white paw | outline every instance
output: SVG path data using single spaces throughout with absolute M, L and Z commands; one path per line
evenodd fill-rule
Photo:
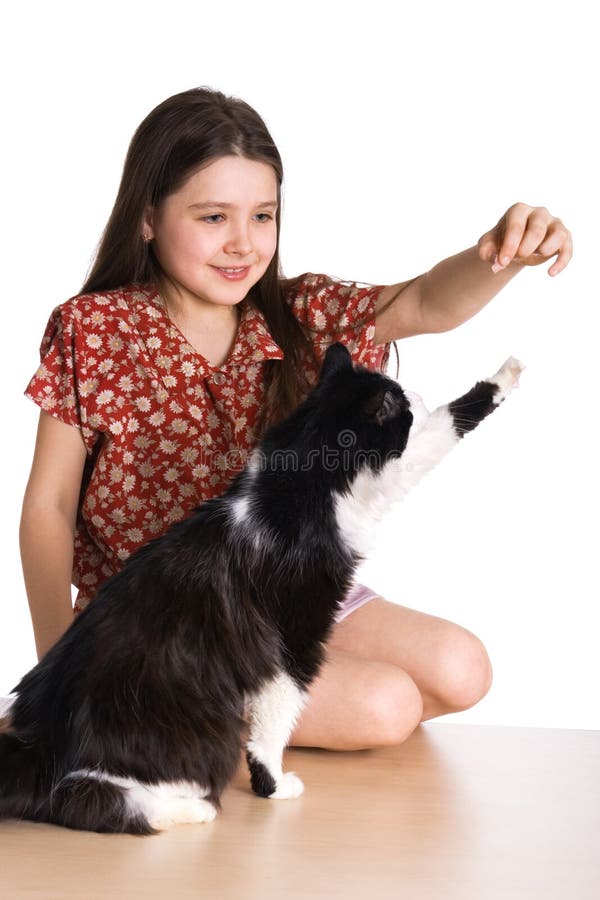
M 215 808 L 209 801 L 199 798 L 182 798 L 173 799 L 163 805 L 149 820 L 151 826 L 158 830 L 164 830 L 175 824 L 198 824 L 213 821 L 218 813 Z
M 516 358 L 510 357 L 503 365 L 497 373 L 488 380 L 497 385 L 501 389 L 494 399 L 494 402 L 499 403 L 514 387 L 518 386 L 519 377 L 524 368 L 523 364 Z
M 175 823 L 173 819 L 165 811 L 154 815 L 148 818 L 148 822 L 151 828 L 160 832 L 164 831 L 172 827 Z
M 213 804 L 204 799 L 198 798 L 185 801 L 185 805 L 181 810 L 176 821 L 184 823 L 204 823 L 213 821 L 217 815 L 217 811 Z
M 292 772 L 284 773 L 278 782 L 276 790 L 268 797 L 271 799 L 294 799 L 300 796 L 304 790 L 304 785 L 300 778 Z

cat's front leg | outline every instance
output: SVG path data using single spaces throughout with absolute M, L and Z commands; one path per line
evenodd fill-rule
M 265 683 L 259 692 L 248 698 L 247 708 L 250 730 L 246 750 L 246 758 L 250 772 L 252 789 L 260 796 L 275 799 L 297 798 L 304 790 L 303 782 L 292 772 L 282 773 L 282 756 L 299 714 L 307 699 L 307 694 L 286 672 L 282 671 L 271 680 Z
M 429 414 L 418 397 L 411 398 L 410 403 L 414 421 L 403 456 L 390 466 L 392 490 L 384 492 L 386 496 L 394 496 L 399 499 L 420 481 L 422 477 L 443 459 L 465 434 L 472 430 L 485 418 L 494 411 L 517 384 L 523 365 L 511 356 L 496 374 L 485 380 L 478 382 L 465 394 L 451 403 L 440 406 Z
M 513 388 L 518 385 L 520 375 L 523 370 L 522 362 L 511 356 L 499 370 L 496 374 L 485 380 L 477 383 L 471 390 L 461 397 L 446 406 L 451 416 L 454 429 L 459 437 L 472 430 L 506 398 Z

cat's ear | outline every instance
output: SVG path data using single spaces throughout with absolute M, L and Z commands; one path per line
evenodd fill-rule
M 321 382 L 335 372 L 348 368 L 353 369 L 352 359 L 349 352 L 341 342 L 336 342 L 329 347 L 325 355 L 321 370 L 319 381 Z

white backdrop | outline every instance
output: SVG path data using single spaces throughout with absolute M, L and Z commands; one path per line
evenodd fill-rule
M 598 585 L 595 558 L 599 493 L 597 470 L 597 379 L 598 289 L 592 244 L 598 207 L 597 48 L 584 2 L 420 3 L 307 2 L 287 7 L 278 2 L 183 3 L 179 0 L 86 4 L 23 2 L 5 18 L 2 218 L 4 345 L 0 358 L 6 407 L 1 448 L 4 477 L 3 597 L 0 612 L 0 693 L 6 693 L 36 660 L 18 555 L 18 520 L 34 444 L 37 408 L 21 394 L 38 363 L 38 347 L 50 309 L 78 291 L 113 203 L 128 142 L 139 121 L 163 98 L 192 86 L 207 85 L 241 96 L 262 113 L 282 153 L 285 167 L 282 261 L 287 275 L 309 270 L 377 284 L 402 281 L 476 242 L 514 201 L 548 206 L 574 233 L 575 258 L 556 280 L 541 267 L 524 271 L 479 315 L 453 332 L 400 341 L 400 381 L 433 405 L 451 398 L 516 354 L 528 365 L 519 391 L 448 459 L 386 522 L 377 552 L 360 575 L 389 599 L 460 622 L 483 638 L 494 664 L 495 683 L 485 701 L 459 717 L 462 722 L 599 729 Z

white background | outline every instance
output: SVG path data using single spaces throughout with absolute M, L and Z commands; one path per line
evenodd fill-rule
M 287 276 L 309 270 L 372 283 L 395 283 L 425 271 L 439 260 L 474 244 L 515 200 L 546 206 L 573 230 L 576 256 L 566 272 L 552 280 L 543 266 L 524 271 L 479 315 L 453 332 L 399 342 L 401 383 L 422 395 L 429 406 L 449 400 L 498 367 L 510 353 L 527 364 L 520 389 L 387 520 L 377 552 L 361 576 L 390 599 L 459 622 L 482 637 L 494 664 L 495 684 L 485 701 L 457 718 L 464 722 L 596 729 L 600 727 L 597 551 L 598 487 L 598 298 L 593 218 L 598 210 L 598 81 L 596 31 L 583 2 L 428 2 L 235 2 L 25 3 L 4 16 L 2 218 L 4 345 L 1 355 L 3 394 L 3 587 L 0 614 L 0 693 L 6 693 L 36 660 L 18 556 L 18 520 L 33 449 L 37 410 L 21 393 L 38 365 L 38 347 L 50 310 L 79 291 L 115 197 L 126 149 L 137 124 L 159 101 L 181 90 L 205 84 L 245 98 L 263 115 L 283 156 L 285 171 L 282 259 Z

